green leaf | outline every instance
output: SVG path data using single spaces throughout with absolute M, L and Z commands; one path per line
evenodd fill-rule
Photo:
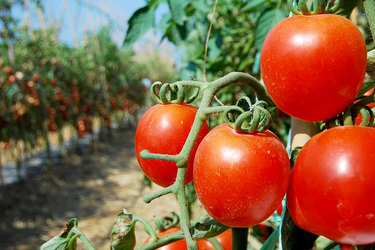
M 248 1 L 246 5 L 240 10 L 243 11 L 250 11 L 260 6 L 261 5 L 266 3 L 270 1 L 268 0 L 251 0 L 249 1 Z
M 144 178 L 143 182 L 144 186 L 151 188 L 152 186 L 152 181 L 145 175 L 144 174 Z
M 136 221 L 134 219 L 134 215 L 130 213 L 128 213 L 124 208 L 124 210 L 118 213 L 115 221 L 110 235 L 111 239 L 111 250 L 133 250 L 136 244 L 135 229 L 135 225 Z
M 290 155 L 290 161 L 291 169 L 293 168 L 297 159 L 298 155 L 302 148 L 301 146 L 296 146 L 298 147 L 295 147 L 292 151 Z
M 132 16 L 128 22 L 129 25 L 124 43 L 124 47 L 128 48 L 133 44 L 143 35 L 151 28 L 154 27 L 154 16 L 155 8 L 151 8 L 147 6 L 146 6 L 137 10 Z
M 179 76 L 179 79 L 182 80 L 192 80 L 192 77 L 190 76 L 196 77 L 197 68 L 198 68 L 197 64 L 190 62 L 186 67 L 181 69 Z
M 173 19 L 177 25 L 178 23 L 181 27 L 186 19 L 186 15 L 185 14 L 182 0 L 168 0 L 169 7 L 171 11 Z
M 40 250 L 64 250 L 68 247 L 69 243 L 69 239 L 57 236 L 56 236 L 51 239 L 43 244 L 40 248 Z
M 358 5 L 360 1 L 358 0 L 343 0 L 342 6 L 341 7 L 338 12 L 334 13 L 343 16 L 347 18 L 349 18 L 350 14 L 351 14 L 353 9 Z
M 223 41 L 223 37 L 219 34 L 214 37 L 210 38 L 208 44 L 208 55 L 209 59 L 214 60 L 218 58 L 221 54 L 221 48 Z
M 276 246 L 278 242 L 280 230 L 280 224 L 272 233 L 264 243 L 261 249 L 262 250 L 272 250 L 276 249 Z
M 260 50 L 266 37 L 269 32 L 279 21 L 283 20 L 286 16 L 285 12 L 283 9 L 279 9 L 267 8 L 261 15 L 258 20 L 257 23 L 256 27 L 255 46 L 256 49 Z
M 196 10 L 200 11 L 204 13 L 208 13 L 212 12 L 212 9 L 208 6 L 206 2 L 202 0 L 195 0 L 197 1 L 193 1 L 192 4 Z
M 69 221 L 69 223 L 66 223 L 65 227 L 60 234 L 60 235 L 56 236 L 45 243 L 40 247 L 40 250 L 75 250 L 77 247 L 76 239 L 75 238 L 73 244 L 68 248 L 72 235 L 68 238 L 70 230 L 74 227 L 77 227 L 78 223 L 77 219 L 74 218 Z
M 20 91 L 18 86 L 17 84 L 13 84 L 11 85 L 10 85 L 6 93 L 7 94 L 7 98 L 10 98 Z
M 222 233 L 228 229 L 229 229 L 229 227 L 220 223 L 215 220 L 211 220 L 203 223 L 199 223 L 199 222 L 194 225 L 194 229 L 193 238 L 197 239 L 204 238 L 211 238 L 216 236 Z

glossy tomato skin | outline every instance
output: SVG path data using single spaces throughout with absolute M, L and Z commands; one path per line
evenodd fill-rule
M 290 215 L 294 223 L 300 228 L 316 235 L 319 235 L 319 232 L 314 228 L 311 225 L 306 219 L 301 209 L 295 193 L 294 183 L 295 175 L 293 170 L 292 172 L 288 188 L 287 195 L 287 205 L 289 212 Z
M 305 144 L 298 156 L 293 171 L 295 176 L 294 185 L 296 196 L 304 216 L 309 223 L 322 235 L 337 242 L 349 244 L 369 244 L 375 242 L 375 201 L 374 197 L 375 189 L 374 181 L 375 177 L 375 170 L 374 166 L 375 158 L 375 129 L 361 126 L 344 126 L 330 129 L 316 135 Z
M 286 113 L 297 118 L 308 121 L 319 121 L 331 118 L 343 111 L 354 99 L 361 87 L 365 74 L 367 62 L 367 53 L 366 46 L 363 36 L 357 27 L 344 17 L 331 14 L 324 15 L 298 16 L 289 17 L 278 23 L 268 34 L 262 47 L 260 63 L 262 76 L 267 90 L 271 98 L 280 109 Z
M 232 227 L 249 227 L 258 224 L 268 218 L 279 206 L 286 192 L 289 180 L 290 170 L 288 155 L 281 141 L 270 131 L 252 134 L 238 133 L 226 124 L 222 124 L 210 131 L 198 148 L 194 164 L 194 182 L 198 197 L 204 208 L 215 220 Z
M 176 164 L 172 162 L 159 160 L 142 160 L 139 153 L 143 150 L 148 150 L 152 153 L 176 155 L 179 154 L 188 136 L 194 121 L 197 110 L 195 107 L 185 104 L 159 104 L 150 108 L 141 118 L 138 125 L 135 137 L 135 147 L 137 159 L 141 168 L 148 177 L 155 183 L 163 187 L 167 187 L 174 183 L 178 169 Z M 200 132 L 198 138 L 188 162 L 188 170 L 186 178 L 186 183 L 193 181 L 192 172 L 194 157 L 199 144 L 208 132 L 208 125 L 205 123 Z

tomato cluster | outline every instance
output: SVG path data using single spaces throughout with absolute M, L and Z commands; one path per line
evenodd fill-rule
M 257 225 L 266 219 L 279 207 L 283 198 L 287 192 L 287 205 L 291 216 L 297 226 L 314 234 L 323 235 L 335 241 L 345 244 L 369 244 L 375 242 L 375 203 L 371 197 L 375 190 L 372 181 L 375 177 L 374 161 L 375 129 L 357 126 L 348 126 L 331 128 L 313 137 L 302 149 L 299 154 L 291 174 L 288 154 L 283 144 L 278 137 L 268 130 L 246 133 L 225 124 L 220 125 L 211 130 L 204 123 L 187 162 L 186 184 L 193 180 L 198 198 L 208 214 L 217 221 L 228 226 L 239 228 Z M 286 19 L 275 26 L 268 35 L 263 45 L 261 57 L 261 70 L 266 90 L 278 108 L 293 117 L 307 121 L 321 121 L 340 115 L 353 101 L 361 89 L 366 70 L 367 58 L 366 45 L 360 30 L 348 20 L 336 15 L 327 14 L 312 16 L 296 16 Z M 136 151 L 139 164 L 147 176 L 158 185 L 168 187 L 176 181 L 177 165 L 160 158 L 146 160 L 141 158 L 141 151 L 147 149 L 150 153 L 164 155 L 178 155 L 186 144 L 193 122 L 201 118 L 193 106 L 182 104 L 158 104 L 150 109 L 141 119 L 136 135 Z M 361 117 L 357 116 L 353 123 L 358 124 Z

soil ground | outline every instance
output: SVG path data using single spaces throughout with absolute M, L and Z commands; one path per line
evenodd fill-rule
M 153 184 L 151 189 L 143 185 L 143 174 L 137 163 L 134 150 L 134 142 L 135 128 L 122 131 L 115 131 L 112 136 L 92 144 L 92 148 L 87 149 L 85 153 L 81 155 L 70 153 L 53 166 L 49 171 L 37 176 L 22 183 L 8 185 L 0 201 L 0 250 L 8 250 L 39 249 L 41 244 L 60 233 L 66 222 L 73 218 L 78 218 L 79 228 L 86 236 L 97 250 L 102 249 L 109 249 L 111 228 L 117 213 L 124 208 L 147 220 L 151 220 L 154 216 L 159 217 L 168 216 L 173 211 L 179 211 L 177 200 L 171 195 L 164 196 L 146 205 L 143 201 L 143 196 L 161 188 Z M 136 234 L 137 238 L 137 246 L 141 246 L 147 236 L 141 225 L 138 225 Z M 78 249 L 86 249 L 83 245 L 79 243 Z

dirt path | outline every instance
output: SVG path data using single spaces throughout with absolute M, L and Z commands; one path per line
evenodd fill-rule
M 72 218 L 77 218 L 79 222 L 79 227 L 96 249 L 109 249 L 109 236 L 116 214 L 124 208 L 147 220 L 151 219 L 155 216 L 159 217 L 169 215 L 173 211 L 179 211 L 176 199 L 171 195 L 163 197 L 154 201 L 150 204 L 144 204 L 142 197 L 160 188 L 154 184 L 152 190 L 143 186 L 143 174 L 138 165 L 134 151 L 134 128 L 123 132 L 115 132 L 111 138 L 96 143 L 92 151 L 80 156 L 71 153 L 48 173 L 40 175 L 24 183 L 8 187 L 6 194 L 0 201 L 0 249 L 5 250 L 39 249 L 40 245 L 60 232 L 64 224 Z M 143 231 L 142 226 L 137 226 L 137 246 L 141 245 L 147 236 Z M 81 243 L 77 249 L 85 249 Z

